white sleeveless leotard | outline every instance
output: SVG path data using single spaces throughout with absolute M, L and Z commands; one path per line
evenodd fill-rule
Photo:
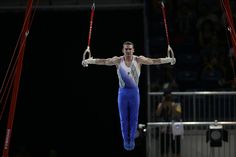
M 140 70 L 137 63 L 136 58 L 138 56 L 133 56 L 133 58 L 130 67 L 128 67 L 125 63 L 124 57 L 121 57 L 121 60 L 119 66 L 118 64 L 117 72 L 119 80 L 119 86 L 122 88 L 137 88 L 138 86 L 139 79 L 140 75 Z

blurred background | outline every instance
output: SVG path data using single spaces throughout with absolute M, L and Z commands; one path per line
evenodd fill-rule
M 85 69 L 81 64 L 83 53 L 87 47 L 91 5 L 94 1 L 96 5 L 93 24 L 90 48 L 93 58 L 105 58 L 122 55 L 121 51 L 123 42 L 128 40 L 133 42 L 135 46 L 135 54 L 151 57 L 167 57 L 167 43 L 160 0 L 99 0 L 95 1 L 79 0 L 38 0 L 39 3 L 35 0 L 33 10 L 34 14 L 26 46 L 18 98 L 12 135 L 10 152 L 11 156 L 22 155 L 36 157 L 40 156 L 53 157 L 81 156 L 85 152 L 87 157 L 93 154 L 117 157 L 124 156 L 146 157 L 146 145 L 145 140 L 141 139 L 137 143 L 137 148 L 131 152 L 127 152 L 123 149 L 117 104 L 118 80 L 115 67 L 111 66 L 97 66 L 91 65 Z M 148 92 L 161 92 L 168 88 L 174 91 L 235 91 L 235 60 L 230 42 L 230 37 L 227 31 L 224 14 L 219 1 L 204 0 L 164 0 L 165 6 L 170 44 L 174 52 L 177 61 L 174 66 L 169 65 L 143 66 L 140 81 L 141 102 L 139 119 L 140 123 L 147 123 Z M 1 81 L 5 74 L 16 44 L 23 24 L 26 4 L 26 0 L 0 0 L 0 7 L 0 38 L 1 42 L 0 51 Z M 0 124 L 0 143 L 2 148 L 4 143 L 7 115 L 5 111 Z M 235 11 L 235 2 L 231 1 L 232 11 Z

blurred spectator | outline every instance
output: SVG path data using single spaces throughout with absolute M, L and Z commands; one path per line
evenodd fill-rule
M 171 92 L 168 90 L 166 90 L 163 95 L 163 97 L 162 102 L 159 103 L 156 110 L 156 114 L 158 118 L 158 121 L 168 122 L 172 122 L 181 121 L 182 117 L 182 111 L 181 104 L 173 101 Z M 158 129 L 161 133 L 160 141 L 161 143 L 161 155 L 162 157 L 167 156 L 171 153 L 172 157 L 180 157 L 181 143 L 180 144 L 181 137 L 180 135 L 174 136 L 173 135 L 172 131 L 171 126 L 167 125 L 169 126 L 162 126 Z
M 194 26 L 196 21 L 196 17 L 195 13 L 191 7 L 191 4 L 188 2 L 184 2 L 180 3 L 180 1 L 177 7 L 179 8 L 174 11 L 176 11 L 174 20 L 175 26 L 175 32 L 176 36 L 175 39 L 182 39 L 182 42 L 193 42 L 194 39 L 192 35 L 195 31 L 194 32 L 195 28 L 192 26 Z M 180 42 L 180 40 L 176 40 L 174 41 Z
M 171 89 L 173 91 L 178 91 L 179 89 L 179 87 L 177 83 L 173 74 L 174 74 L 174 70 L 172 65 L 163 65 L 163 75 L 162 79 L 163 78 L 161 82 L 161 90 Z

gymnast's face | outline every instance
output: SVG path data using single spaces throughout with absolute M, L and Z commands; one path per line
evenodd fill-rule
M 124 54 L 124 55 L 128 56 L 132 56 L 134 52 L 134 46 L 130 44 L 124 44 L 123 47 L 122 51 Z

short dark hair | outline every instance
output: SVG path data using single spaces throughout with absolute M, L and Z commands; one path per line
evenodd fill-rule
M 126 41 L 122 44 L 125 45 L 133 45 L 134 47 L 134 44 L 130 41 Z

